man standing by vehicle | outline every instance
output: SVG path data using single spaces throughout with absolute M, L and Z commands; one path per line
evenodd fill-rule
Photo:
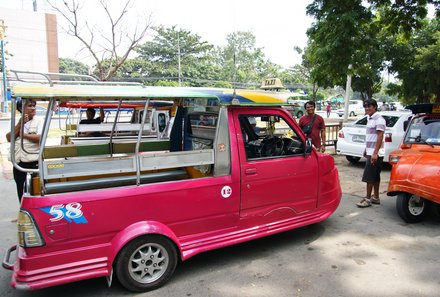
M 358 207 L 363 208 L 371 206 L 372 204 L 380 204 L 379 194 L 380 178 L 384 153 L 383 137 L 386 126 L 386 123 L 384 119 L 377 111 L 378 107 L 377 102 L 373 99 L 367 99 L 364 103 L 365 112 L 368 116 L 368 120 L 366 128 L 366 147 L 364 153 L 364 155 L 367 159 L 362 179 L 362 181 L 367 183 L 366 193 L 366 197 L 356 204 Z M 374 189 L 373 198 L 371 196 Z
M 323 118 L 315 113 L 315 109 L 316 105 L 314 101 L 309 101 L 304 104 L 304 108 L 306 109 L 306 115 L 300 118 L 299 123 L 300 127 L 306 135 L 306 137 L 312 138 L 312 143 L 318 151 L 323 152 L 325 151 L 325 143 L 326 139 L 325 128 L 325 123 Z
M 27 169 L 38 169 L 38 155 L 40 138 L 43 127 L 43 122 L 40 118 L 36 117 L 36 104 L 32 99 L 27 99 L 24 108 L 24 112 L 22 109 L 22 101 L 17 99 L 17 110 L 22 114 L 24 127 L 22 133 L 21 124 L 21 118 L 15 126 L 14 135 L 9 132 L 6 135 L 7 141 L 11 143 L 11 137 L 14 137 L 15 141 L 15 160 L 18 166 Z M 13 174 L 16 185 L 19 202 L 21 202 L 22 196 L 27 173 L 19 170 L 14 165 Z

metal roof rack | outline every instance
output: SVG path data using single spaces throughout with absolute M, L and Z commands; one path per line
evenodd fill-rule
M 31 83 L 49 84 L 50 86 L 59 85 L 100 85 L 123 86 L 144 86 L 140 83 L 134 82 L 102 81 L 97 80 L 94 76 L 88 75 L 75 74 L 61 73 L 47 73 L 31 71 L 13 70 L 9 70 L 14 75 L 8 78 L 9 81 L 15 81 Z

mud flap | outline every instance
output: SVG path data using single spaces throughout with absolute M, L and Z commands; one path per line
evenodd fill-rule
M 112 268 L 109 276 L 106 276 L 107 283 L 109 288 L 111 287 L 113 274 L 113 268 Z

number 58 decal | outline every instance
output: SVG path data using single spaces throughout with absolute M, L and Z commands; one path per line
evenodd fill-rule
M 86 218 L 84 217 L 81 209 L 82 205 L 76 202 L 72 202 L 65 205 L 63 204 L 54 205 L 50 207 L 41 208 L 41 210 L 51 215 L 53 217 L 49 220 L 52 222 L 56 222 L 64 219 L 68 222 L 73 222 L 77 224 L 84 224 L 88 222 Z

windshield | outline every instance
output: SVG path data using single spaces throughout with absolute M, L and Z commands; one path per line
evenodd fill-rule
M 433 145 L 440 145 L 440 116 L 425 115 L 413 119 L 403 142 L 409 144 L 419 143 Z

